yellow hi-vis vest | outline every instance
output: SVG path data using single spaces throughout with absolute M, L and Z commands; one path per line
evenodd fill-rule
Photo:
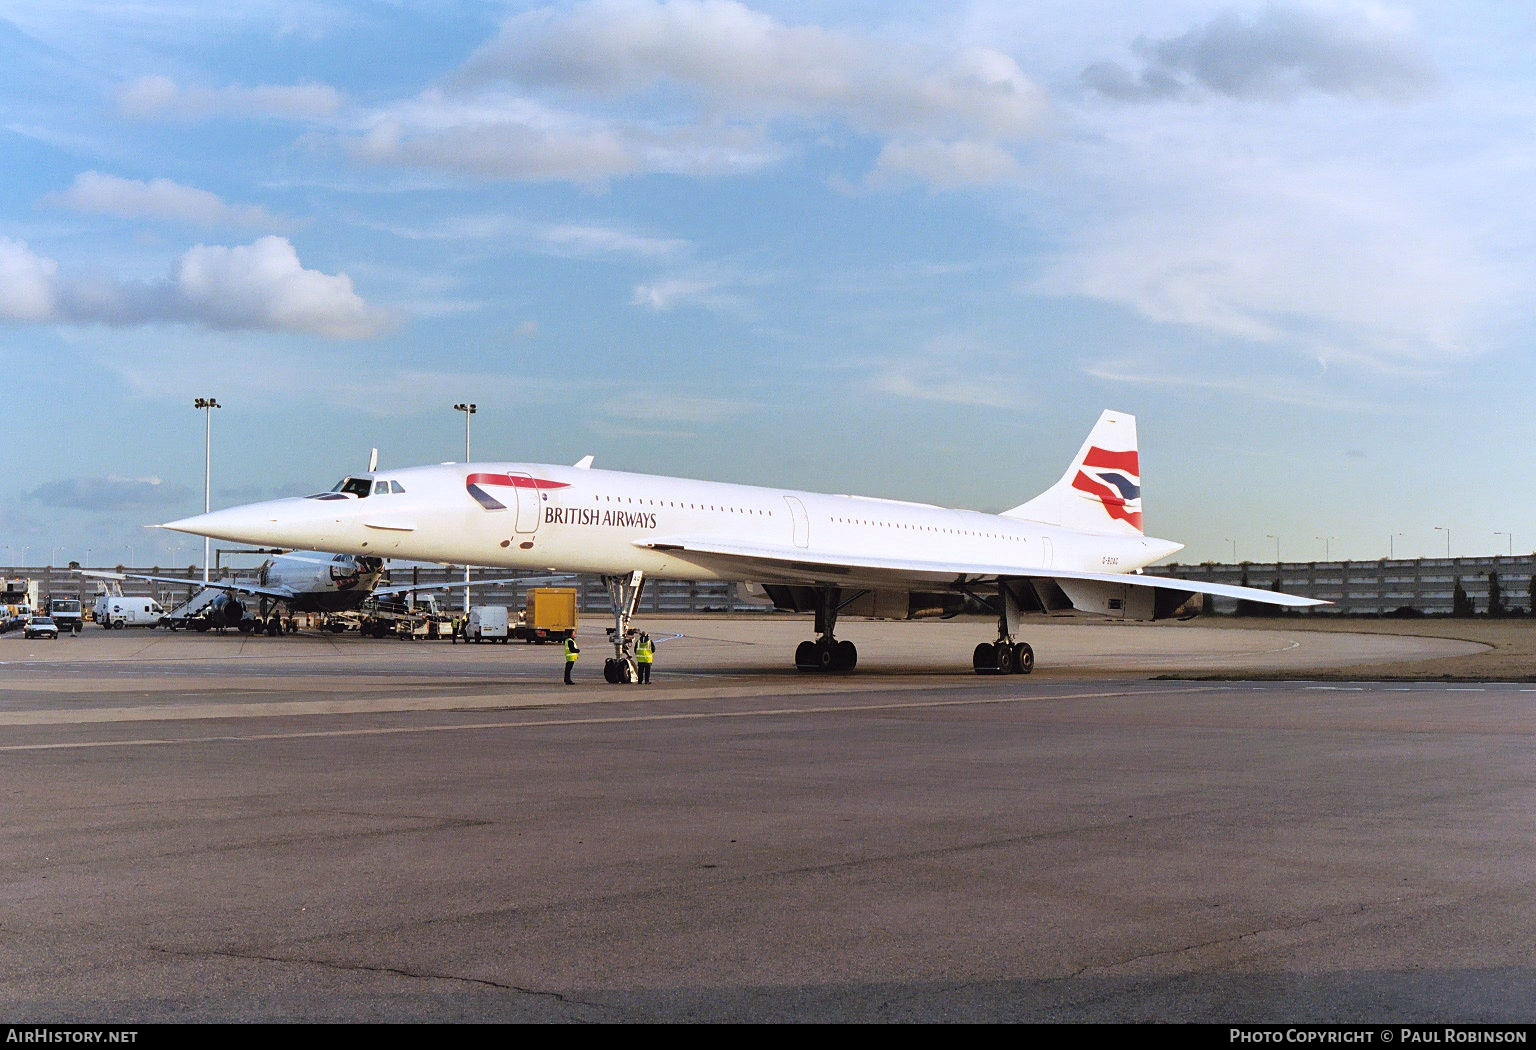
M 636 659 L 638 663 L 652 663 L 654 650 L 652 643 L 646 642 L 642 642 L 637 645 L 636 652 Z
M 565 658 L 567 663 L 574 663 L 578 660 L 579 649 L 576 645 L 573 638 L 568 638 L 565 643 Z

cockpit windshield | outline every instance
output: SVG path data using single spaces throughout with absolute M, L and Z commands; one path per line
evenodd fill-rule
M 404 489 L 398 481 L 382 480 L 376 481 L 366 477 L 353 477 L 349 476 L 336 483 L 328 492 L 314 494 L 306 498 L 332 500 L 352 498 L 364 498 L 372 494 L 404 493 Z
M 361 498 L 367 497 L 372 492 L 372 481 L 367 478 L 361 478 L 347 477 L 338 482 L 330 491 L 339 493 L 348 494 Z

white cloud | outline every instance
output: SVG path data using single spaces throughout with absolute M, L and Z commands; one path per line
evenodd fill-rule
M 266 236 L 248 245 L 233 247 L 199 245 L 182 254 L 171 280 L 132 282 L 101 279 L 70 281 L 60 280 L 56 261 L 35 255 L 23 243 L 0 238 L 0 319 L 36 323 L 100 323 L 115 326 L 161 323 L 200 323 L 214 328 L 298 332 L 341 338 L 365 338 L 382 333 L 393 321 L 387 312 L 367 304 L 354 290 L 350 277 L 303 269 L 293 245 L 283 237 Z
M 1021 381 L 1019 356 L 1011 348 L 991 345 L 967 335 L 945 334 L 927 340 L 918 352 L 892 354 L 873 362 L 869 386 L 880 396 L 983 408 L 1019 409 L 1028 402 L 1019 391 L 1031 389 L 1030 384 Z
M 1115 62 L 1096 63 L 1083 71 L 1084 82 L 1104 96 L 1126 101 L 1168 98 L 1199 89 L 1236 98 L 1288 98 L 1307 91 L 1400 102 L 1426 93 L 1437 81 L 1433 65 L 1404 15 L 1376 5 L 1325 10 L 1291 4 L 1270 4 L 1249 20 L 1227 11 L 1205 25 L 1175 37 L 1137 41 L 1135 49 L 1147 64 L 1139 76 Z
M 893 362 L 886 367 L 872 385 L 875 392 L 887 397 L 983 408 L 1016 409 L 1020 400 L 989 377 L 969 378 L 938 374 L 916 362 Z
M 57 265 L 55 261 L 36 255 L 22 242 L 0 237 L 0 320 L 28 322 L 47 321 L 54 313 L 57 297 Z
M 1401 402 L 1335 395 L 1314 382 L 1300 382 L 1293 378 L 1267 374 L 1231 377 L 1166 370 L 1153 373 L 1141 370 L 1143 366 L 1103 363 L 1084 368 L 1085 375 L 1116 384 L 1148 387 L 1169 390 L 1203 403 L 1214 393 L 1242 402 L 1266 401 L 1285 405 L 1350 414 L 1369 413 L 1378 414 L 1400 412 Z
M 1006 54 L 982 47 L 936 56 L 863 36 L 812 26 L 789 26 L 732 0 L 595 0 L 570 10 L 547 8 L 510 18 L 497 39 L 473 56 L 459 75 L 460 84 L 479 85 L 507 80 L 528 86 L 553 87 L 599 95 L 619 95 L 643 91 L 665 81 L 699 92 L 715 108 L 751 115 L 832 114 L 867 132 L 948 134 L 958 130 L 981 131 L 1013 140 L 1033 133 L 1044 115 L 1045 96 Z
M 595 0 L 569 9 L 545 8 L 515 16 L 445 86 L 375 112 L 352 145 L 355 155 L 372 162 L 442 168 L 501 178 L 595 182 L 642 173 L 733 175 L 779 163 L 794 147 L 777 140 L 831 122 L 858 133 L 931 144 L 908 147 L 905 172 L 947 187 L 973 184 L 984 159 L 989 182 L 1004 168 L 1002 143 L 1017 143 L 1040 129 L 1047 97 L 1007 54 L 989 48 L 941 49 L 807 25 L 793 26 L 731 0 Z M 527 92 L 558 96 L 559 105 L 535 102 Z
M 360 338 L 380 334 L 386 320 L 356 294 L 347 274 L 330 275 L 303 268 L 290 241 L 271 235 L 248 245 L 232 247 L 198 245 L 184 254 L 178 266 L 175 281 L 178 298 L 197 316 L 216 327 L 270 329 L 307 332 L 341 338 Z
M 671 278 L 635 286 L 630 305 L 644 306 L 657 311 L 667 311 L 679 305 L 694 303 L 707 303 L 720 282 L 693 278 Z
M 1511 289 L 1454 222 L 1440 221 L 1418 201 L 1404 200 L 1393 186 L 1347 166 L 1263 170 L 1236 164 L 1192 177 L 1187 196 L 1162 199 L 1099 221 L 1077 233 L 1073 244 L 1029 286 L 1035 292 L 1095 299 L 1127 306 L 1154 322 L 1187 326 L 1214 336 L 1287 349 L 1322 360 L 1397 369 L 1443 364 L 1475 351 L 1472 335 L 1485 314 Z
M 991 142 L 926 140 L 921 142 L 892 141 L 883 147 L 873 170 L 866 180 L 866 184 L 877 185 L 912 177 L 940 189 L 952 189 L 966 186 L 994 184 L 1015 181 L 1024 173 L 1014 154 Z
M 117 98 L 120 111 L 129 117 L 183 120 L 198 120 L 214 117 L 263 117 L 298 120 L 314 120 L 332 116 L 342 107 L 343 97 L 335 88 L 322 84 L 235 86 L 216 88 L 184 86 L 165 76 L 147 76 L 120 85 Z
M 541 232 L 542 239 L 554 249 L 577 255 L 625 255 L 645 257 L 661 257 L 679 254 L 689 247 L 688 242 L 680 239 L 650 237 L 611 227 L 576 224 L 562 224 L 545 227 Z
M 48 196 L 47 201 L 73 210 L 132 219 L 142 218 L 172 220 L 205 226 L 226 225 L 278 229 L 291 224 L 259 207 L 229 204 L 213 193 L 161 178 L 145 182 L 90 171 L 79 174 L 68 189 Z
M 648 172 L 693 175 L 735 174 L 758 169 L 779 160 L 784 153 L 754 128 L 645 123 L 602 119 L 549 107 L 497 92 L 464 100 L 432 89 L 412 100 L 379 110 L 369 118 L 366 132 L 349 144 L 353 155 L 367 162 L 436 168 L 495 178 L 599 183 L 612 178 Z

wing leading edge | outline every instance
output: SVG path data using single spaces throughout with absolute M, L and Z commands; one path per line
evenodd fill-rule
M 76 570 L 83 578 L 117 581 L 132 579 L 182 585 L 192 588 L 205 588 L 222 591 L 229 594 L 244 595 L 287 601 L 295 598 L 295 592 L 289 587 L 274 588 L 252 583 L 233 581 L 213 581 L 205 582 L 201 580 L 134 573 L 123 573 L 89 570 Z

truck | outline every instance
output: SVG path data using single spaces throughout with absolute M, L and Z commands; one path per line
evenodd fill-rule
M 528 643 L 562 642 L 574 635 L 578 620 L 577 601 L 579 592 L 573 588 L 535 587 L 526 592 L 526 606 L 520 618 L 514 635 Z
M 0 616 L 10 619 L 29 616 L 38 609 L 38 581 L 25 578 L 0 578 Z
M 511 635 L 509 609 L 501 606 L 476 606 L 471 609 L 464 627 L 464 636 L 467 641 L 479 642 L 487 640 L 505 643 Z
M 83 628 L 83 622 L 81 601 L 77 597 L 49 596 L 47 603 L 47 614 L 55 623 L 60 634 L 70 633 L 79 635 Z
M 120 629 L 131 626 L 158 627 L 166 612 L 153 598 L 107 594 L 97 595 L 94 610 L 95 621 L 105 629 Z

